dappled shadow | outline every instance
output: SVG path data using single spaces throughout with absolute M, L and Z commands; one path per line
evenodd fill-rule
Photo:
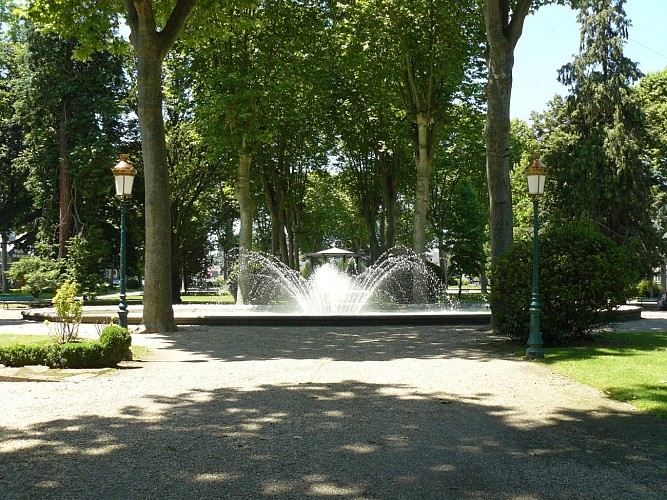
M 229 361 L 278 359 L 331 359 L 339 361 L 385 361 L 399 359 L 427 359 L 449 357 L 484 360 L 505 356 L 507 342 L 505 338 L 491 335 L 487 328 L 472 327 L 432 326 L 424 326 L 314 327 L 254 327 L 246 326 L 224 327 L 209 327 L 195 326 L 181 327 L 179 331 L 160 335 L 170 349 L 202 355 L 210 359 Z
M 663 417 L 667 417 L 667 388 L 667 380 L 662 380 L 657 383 L 661 385 L 636 384 L 622 387 L 607 387 L 604 392 L 609 395 L 614 399 L 632 404 L 638 396 L 643 400 L 645 405 L 648 404 L 652 408 L 642 408 L 646 411 L 649 410 Z M 667 372 L 664 377 L 667 379 Z
M 170 396 L 156 395 L 135 400 L 120 410 L 120 415 L 72 413 L 71 417 L 45 421 L 30 426 L 0 429 L 0 490 L 3 498 L 311 498 L 508 498 L 665 498 L 667 494 L 666 433 L 665 422 L 631 412 L 617 413 L 564 411 L 533 423 L 519 423 L 509 407 L 484 405 L 484 396 L 456 397 L 446 394 L 423 394 L 401 385 L 381 385 L 349 381 L 329 384 L 263 385 L 247 391 L 228 388 L 193 390 Z

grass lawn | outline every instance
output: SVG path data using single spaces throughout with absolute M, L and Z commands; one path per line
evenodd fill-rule
M 47 344 L 53 342 L 52 338 L 47 335 L 31 335 L 9 334 L 0 334 L 0 346 L 4 346 L 18 343 L 23 344 Z
M 609 333 L 596 337 L 597 341 L 587 346 L 560 348 L 547 348 L 544 361 L 555 371 L 565 376 L 601 390 L 612 398 L 629 403 L 642 411 L 667 418 L 667 333 L 651 333 Z
M 234 297 L 230 294 L 221 295 L 215 294 L 217 295 L 181 295 L 182 303 L 185 304 L 228 304 L 232 305 L 235 304 Z
M 183 304 L 234 304 L 235 301 L 232 295 L 228 294 L 223 295 L 213 294 L 211 295 L 182 295 L 181 298 Z M 85 305 L 106 306 L 117 306 L 119 301 L 118 297 L 111 297 L 97 298 L 85 301 Z M 130 295 L 127 298 L 128 305 L 142 305 L 142 296 Z

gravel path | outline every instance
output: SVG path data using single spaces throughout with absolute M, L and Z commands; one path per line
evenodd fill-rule
M 533 499 L 552 498 L 667 499 L 667 421 L 639 414 L 631 406 L 611 401 L 595 390 L 551 373 L 546 367 L 505 355 L 502 340 L 474 327 L 399 327 L 322 328 L 185 327 L 170 335 L 134 335 L 133 343 L 150 347 L 150 353 L 116 370 L 50 373 L 23 372 L 26 382 L 0 381 L 0 499 L 29 498 L 278 498 L 441 499 L 446 498 Z M 10 314 L 1 313 L 0 331 L 40 332 L 43 325 L 17 322 Z M 662 316 L 621 326 L 625 328 L 665 329 L 667 322 Z M 0 375 L 22 376 L 5 368 Z M 95 335 L 90 326 L 83 334 Z

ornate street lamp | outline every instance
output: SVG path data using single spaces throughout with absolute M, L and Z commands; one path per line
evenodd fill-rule
M 137 172 L 135 168 L 128 162 L 128 155 L 124 154 L 120 156 L 120 161 L 112 170 L 115 180 L 116 197 L 120 198 L 121 210 L 120 268 L 120 299 L 118 311 L 119 321 L 120 326 L 127 328 L 127 319 L 128 315 L 126 293 L 126 200 L 131 196 L 134 178 Z
M 528 191 L 533 200 L 534 217 L 533 258 L 533 280 L 532 295 L 530 307 L 530 312 L 531 316 L 529 337 L 527 342 L 526 357 L 530 359 L 539 358 L 544 358 L 543 340 L 541 336 L 540 325 L 539 273 L 538 232 L 538 199 L 544 192 L 547 169 L 543 163 L 538 159 L 534 159 L 525 171 L 528 185 Z

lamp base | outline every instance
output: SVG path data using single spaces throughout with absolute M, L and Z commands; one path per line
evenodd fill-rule
M 128 315 L 128 310 L 119 308 L 118 312 L 119 322 L 119 326 L 126 328 L 128 327 L 128 319 L 127 321 Z
M 526 350 L 526 357 L 529 359 L 538 359 L 544 358 L 545 354 L 545 352 L 543 348 L 539 346 L 529 346 Z

